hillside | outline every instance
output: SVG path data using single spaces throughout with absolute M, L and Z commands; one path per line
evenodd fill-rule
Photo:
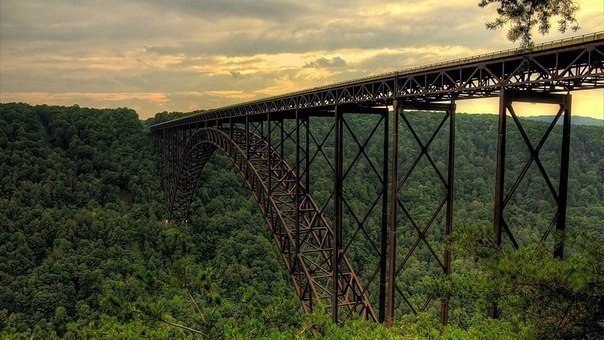
M 227 157 L 216 153 L 204 170 L 189 222 L 180 224 L 166 222 L 154 151 L 145 125 L 131 109 L 99 110 L 76 107 L 31 106 L 24 104 L 0 104 L 0 337 L 135 337 L 170 338 L 187 336 L 241 338 L 343 337 L 355 334 L 360 337 L 437 337 L 440 331 L 432 313 L 406 318 L 390 330 L 378 325 L 357 321 L 335 327 L 321 311 L 309 316 L 303 315 L 260 211 Z M 563 262 L 551 260 L 547 252 L 532 249 L 494 254 L 482 245 L 490 227 L 496 127 L 495 115 L 458 115 L 456 183 L 456 234 L 452 240 L 456 252 L 452 281 L 420 279 L 427 274 L 419 259 L 414 273 L 418 291 L 428 285 L 442 294 L 455 294 L 450 323 L 444 334 L 453 338 L 485 336 L 589 336 L 601 331 L 604 274 L 601 269 L 604 211 L 604 128 L 595 126 L 573 126 L 569 207 L 569 259 Z M 536 186 L 522 186 L 509 211 L 527 245 L 551 205 L 533 171 L 528 177 Z M 362 208 L 372 199 L 373 185 L 367 168 L 352 173 L 351 205 Z M 432 194 L 415 197 L 419 190 L 433 184 L 429 172 L 423 172 L 409 184 L 409 199 L 414 199 L 422 217 L 421 206 L 432 202 Z M 483 307 L 495 296 L 508 311 L 500 321 L 486 320 Z M 315 195 L 320 198 L 329 187 L 329 174 L 323 167 L 314 175 L 327 181 L 317 184 Z M 555 163 L 556 146 L 547 144 L 543 152 L 544 164 Z M 511 173 L 517 171 L 526 155 L 519 151 L 508 164 Z M 359 247 L 354 265 L 362 267 L 372 263 Z M 543 123 L 526 121 L 529 130 L 543 130 Z M 415 116 L 430 127 L 438 117 Z M 350 122 L 357 127 L 367 126 L 367 117 Z M 379 155 L 379 145 L 369 145 L 368 154 Z M 410 143 L 411 136 L 402 134 L 402 143 Z M 317 127 L 318 133 L 328 130 L 327 125 Z M 435 158 L 442 159 L 442 151 L 435 150 Z M 166 119 L 160 114 L 155 121 Z
M 598 119 L 590 117 L 576 116 L 572 116 L 571 123 L 573 125 L 578 125 L 595 126 L 604 127 L 604 119 Z M 555 116 L 547 115 L 539 115 L 537 116 L 529 116 L 525 118 L 525 119 L 543 122 L 551 122 Z M 557 124 L 562 124 L 561 120 Z

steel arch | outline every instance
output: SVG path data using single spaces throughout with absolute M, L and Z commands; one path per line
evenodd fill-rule
M 172 211 L 171 216 L 186 217 L 193 196 L 197 186 L 197 181 L 205 164 L 216 149 L 223 151 L 233 163 L 251 191 L 263 214 L 283 259 L 287 271 L 305 312 L 311 312 L 317 303 L 328 306 L 334 296 L 333 289 L 332 268 L 333 232 L 320 209 L 303 184 L 299 182 L 296 173 L 274 148 L 270 147 L 266 139 L 250 132 L 238 128 L 226 129 L 209 127 L 197 129 L 183 138 L 177 135 L 183 131 L 174 131 L 175 141 L 183 143 L 175 154 L 176 161 L 173 182 L 169 185 L 173 188 L 168 206 Z M 365 319 L 377 320 L 375 313 L 349 261 L 344 257 L 340 263 L 337 295 L 340 307 Z M 269 191 L 268 180 L 269 172 L 272 176 L 273 184 Z

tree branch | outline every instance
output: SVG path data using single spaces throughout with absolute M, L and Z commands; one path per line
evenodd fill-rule
M 205 338 L 209 337 L 203 332 L 199 330 L 195 329 L 179 324 L 169 321 L 157 315 L 155 315 L 150 313 L 146 313 L 140 310 L 136 309 L 133 310 L 138 313 L 149 316 L 156 320 L 167 324 L 174 327 L 178 328 L 200 335 Z
M 185 285 L 184 289 L 188 295 L 190 299 L 194 305 L 202 321 L 202 322 L 206 323 L 206 319 L 200 307 L 186 286 Z

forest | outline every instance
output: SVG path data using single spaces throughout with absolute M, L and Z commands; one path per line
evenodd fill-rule
M 149 135 L 149 124 L 183 115 L 165 112 L 143 122 L 131 108 L 97 109 L 12 103 L 0 105 L 0 337 L 11 339 L 30 338 L 272 338 L 409 338 L 478 339 L 599 338 L 604 332 L 604 126 L 572 125 L 568 209 L 565 258 L 553 259 L 550 240 L 538 246 L 538 240 L 552 216 L 553 203 L 546 186 L 533 166 L 509 203 L 507 217 L 521 248 L 493 247 L 491 227 L 495 167 L 496 115 L 457 114 L 454 222 L 452 235 L 445 239 L 437 228 L 430 232 L 441 250 L 446 244 L 453 250 L 452 276 L 436 275 L 427 248 L 419 249 L 398 281 L 417 303 L 429 292 L 435 293 L 434 307 L 415 314 L 400 304 L 394 327 L 353 319 L 336 326 L 322 307 L 307 315 L 303 313 L 264 218 L 237 171 L 226 156 L 217 151 L 203 171 L 187 222 L 167 221 L 155 150 Z M 378 224 L 369 210 L 379 186 L 366 158 L 351 170 L 344 185 L 349 208 L 345 225 L 352 225 L 352 212 L 369 215 L 369 237 L 352 242 L 350 259 L 362 275 L 375 266 L 375 259 L 366 247 Z M 411 176 L 401 197 L 419 222 L 427 220 L 441 190 L 428 164 L 422 164 L 416 175 Z M 313 196 L 330 214 L 329 191 L 332 187 L 329 169 L 319 163 L 311 177 Z M 529 154 L 519 146 L 520 135 L 510 129 L 508 172 L 512 183 Z M 556 143 L 545 143 L 540 157 L 556 185 L 560 151 Z M 409 119 L 423 139 L 440 119 L 436 114 L 409 113 Z M 409 131 L 401 130 L 401 144 L 405 146 L 400 168 L 410 165 L 418 150 Z M 435 307 L 442 296 L 451 296 L 450 323 L 440 327 Z M 446 135 L 439 135 L 431 146 L 437 167 L 446 164 Z M 349 124 L 363 136 L 370 136 L 375 117 L 350 117 Z M 379 130 L 366 148 L 367 157 L 383 163 L 380 140 L 385 137 Z M 401 217 L 398 237 L 402 247 L 413 241 L 409 222 Z M 522 119 L 526 130 L 535 136 L 547 129 L 547 122 Z M 503 311 L 498 319 L 487 318 L 487 308 L 495 301 Z M 328 136 L 330 124 L 316 123 L 316 136 Z M 551 140 L 560 141 L 561 128 L 555 127 Z M 326 153 L 331 152 L 334 144 L 327 140 Z

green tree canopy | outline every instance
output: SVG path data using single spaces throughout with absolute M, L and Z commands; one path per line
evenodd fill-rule
M 550 20 L 554 17 L 558 17 L 558 30 L 562 33 L 566 32 L 569 27 L 572 31 L 576 31 L 579 27 L 575 15 L 579 8 L 578 4 L 574 1 L 570 0 L 480 0 L 479 7 L 485 7 L 490 4 L 495 3 L 499 4 L 497 11 L 498 16 L 495 20 L 486 23 L 487 29 L 498 29 L 510 23 L 510 27 L 507 34 L 508 39 L 514 42 L 521 39 L 521 47 L 528 47 L 532 46 L 532 29 L 536 27 L 541 34 L 547 34 L 551 27 Z

